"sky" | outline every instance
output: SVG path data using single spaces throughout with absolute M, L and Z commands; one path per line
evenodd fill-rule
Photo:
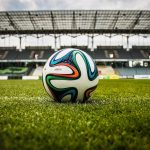
M 103 10 L 127 10 L 125 9 L 132 10 L 150 10 L 150 0 L 0 0 L 0 11 L 24 10 L 66 10 L 79 9 L 83 9 L 87 10 L 91 9 L 96 10 L 94 9 Z M 54 38 L 50 37 L 44 37 L 37 40 L 37 38 L 33 37 L 29 37 L 27 38 L 23 38 L 22 41 L 22 46 L 24 47 L 30 45 L 52 45 L 53 48 L 54 46 Z M 115 44 L 121 45 L 126 43 L 126 38 L 124 37 L 119 36 L 109 39 L 111 38 L 101 37 L 97 37 L 93 40 L 95 40 L 94 44 L 95 46 L 100 44 L 103 45 L 117 45 Z M 63 36 L 61 39 L 61 44 L 64 45 L 76 45 L 74 44 L 83 45 L 87 45 L 87 37 L 84 36 L 73 39 L 67 36 Z M 4 39 L 0 37 L 0 46 L 15 46 L 19 47 L 19 39 L 15 37 L 9 37 Z M 130 45 L 132 46 L 133 44 L 144 45 L 150 44 L 150 37 L 148 38 L 144 38 L 135 36 L 130 38 Z M 59 47 L 60 43 L 60 39 L 57 40 L 57 44 Z
M 119 10 L 126 9 L 135 9 L 150 10 L 150 0 L 0 0 L 0 9 L 1 11 L 16 10 L 39 10 L 60 9 L 62 10 L 67 9 L 121 9 Z

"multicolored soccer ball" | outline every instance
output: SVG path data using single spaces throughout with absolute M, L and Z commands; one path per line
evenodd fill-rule
M 43 69 L 43 83 L 45 88 L 48 93 L 55 101 L 60 102 L 66 101 L 77 102 L 84 102 L 88 100 L 91 95 L 92 92 L 96 89 L 98 82 L 98 71 L 96 65 L 92 59 L 88 54 L 83 51 L 76 49 L 68 49 L 70 48 L 66 49 L 60 50 L 53 54 L 48 60 Z

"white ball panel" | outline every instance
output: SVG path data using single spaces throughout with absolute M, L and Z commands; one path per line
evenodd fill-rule
M 65 66 L 56 66 L 52 67 L 44 67 L 45 70 L 43 70 L 47 73 L 45 74 L 72 74 L 73 72 L 69 67 Z
M 91 69 L 91 70 L 93 73 L 95 68 L 93 60 L 91 58 L 87 53 L 83 52 L 87 58 L 89 62 Z
M 59 59 L 66 55 L 68 53 L 72 51 L 74 49 L 66 49 L 62 51 L 56 56 L 55 60 Z

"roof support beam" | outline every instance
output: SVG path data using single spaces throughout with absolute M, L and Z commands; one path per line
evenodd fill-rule
M 131 32 L 139 22 L 139 20 L 142 14 L 142 11 L 139 11 L 141 12 L 137 15 L 135 20 L 131 23 L 129 27 L 130 27 L 130 32 L 128 33 L 132 33 Z
M 56 26 L 57 27 L 54 17 L 52 10 L 51 12 L 51 16 L 52 26 L 55 33 Z
M 125 29 L 119 29 L 115 30 L 112 32 L 112 30 L 108 29 L 99 29 L 91 30 L 87 29 L 73 30 L 69 29 L 68 31 L 68 29 L 56 30 L 54 32 L 53 28 L 52 30 L 44 30 L 40 29 L 42 30 L 19 30 L 17 33 L 16 30 L 0 30 L 0 35 L 16 34 L 82 34 L 80 33 L 85 34 L 105 34 L 103 33 L 108 34 L 113 33 L 118 34 L 129 34 L 129 30 Z M 135 29 L 130 33 L 135 34 L 150 34 L 150 30 L 146 29 L 142 30 L 140 29 L 136 29 L 135 31 Z
M 113 20 L 113 21 L 111 26 L 113 31 L 114 30 L 116 29 L 116 25 L 120 14 L 120 11 L 118 11 L 117 14 Z
M 150 33 L 150 25 L 149 23 L 146 27 L 146 29 L 148 29 Z M 147 19 L 150 19 L 150 15 L 149 15 Z
M 75 16 L 75 11 L 73 11 L 73 15 L 72 22 L 71 29 L 76 30 L 77 28 L 77 26 Z
M 29 17 L 32 25 L 33 25 L 34 30 L 37 30 L 38 28 L 38 26 L 35 21 L 30 12 L 28 12 Z
M 96 11 L 94 16 L 93 21 L 91 25 L 91 29 L 93 29 L 94 30 L 96 26 L 97 18 L 97 11 Z
M 14 28 L 15 31 L 17 31 L 21 28 L 14 22 L 16 21 L 13 21 L 12 16 L 8 14 L 10 13 L 6 12 L 6 15 L 9 20 L 10 25 Z

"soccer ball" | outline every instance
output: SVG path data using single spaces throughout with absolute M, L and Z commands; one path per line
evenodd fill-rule
M 77 102 L 84 102 L 88 100 L 91 95 L 92 92 L 96 89 L 98 82 L 98 71 L 96 65 L 92 59 L 88 54 L 83 51 L 76 49 L 71 49 L 70 48 L 66 49 L 60 50 L 54 53 L 48 60 L 45 65 L 43 69 L 43 84 L 47 92 L 55 101 L 60 102 L 66 101 Z

